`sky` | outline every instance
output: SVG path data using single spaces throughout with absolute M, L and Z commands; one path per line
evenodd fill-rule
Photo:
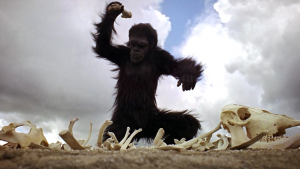
M 176 87 L 177 81 L 172 77 L 162 77 L 159 82 L 157 93 L 157 107 L 176 110 L 191 109 L 200 118 L 203 129 L 198 133 L 203 133 L 211 130 L 218 124 L 222 107 L 232 103 L 261 108 L 277 114 L 284 114 L 296 119 L 300 119 L 300 77 L 298 73 L 300 69 L 300 26 L 300 2 L 296 0 L 279 1 L 275 0 L 250 0 L 246 1 L 232 0 L 194 0 L 188 1 L 172 0 L 146 0 L 142 1 L 122 0 L 123 6 L 133 14 L 132 19 L 117 18 L 115 26 L 118 34 L 114 36 L 114 43 L 123 44 L 128 40 L 128 31 L 133 24 L 140 23 L 150 23 L 158 32 L 159 46 L 167 50 L 176 58 L 192 56 L 199 62 L 206 64 L 203 78 L 192 91 L 182 92 L 181 88 Z M 92 51 L 93 42 L 91 33 L 95 31 L 93 24 L 100 21 L 99 15 L 110 1 L 96 0 L 47 0 L 43 1 L 35 0 L 24 1 L 20 0 L 1 0 L 0 6 L 0 128 L 12 122 L 20 122 L 29 120 L 39 128 L 43 128 L 44 133 L 49 143 L 63 140 L 57 134 L 62 130 L 67 129 L 70 120 L 78 117 L 79 121 L 75 123 L 73 130 L 76 139 L 86 139 L 89 129 L 89 124 L 93 122 L 93 132 L 89 144 L 94 145 L 101 125 L 105 120 L 110 119 L 114 99 L 115 73 L 110 71 L 115 68 L 107 61 L 98 59 Z

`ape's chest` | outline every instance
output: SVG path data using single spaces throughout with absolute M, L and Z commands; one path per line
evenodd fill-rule
M 157 72 L 156 67 L 150 64 L 144 64 L 146 63 L 140 64 L 135 64 L 130 63 L 126 64 L 124 69 L 122 70 L 124 71 L 123 73 L 127 75 L 125 76 L 133 76 L 148 77 L 155 77 Z

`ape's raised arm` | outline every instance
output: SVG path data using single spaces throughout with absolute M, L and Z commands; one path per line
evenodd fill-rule
M 121 3 L 117 2 L 112 2 L 106 7 L 106 11 L 105 12 L 102 16 L 102 20 L 99 24 L 95 24 L 97 32 L 93 35 L 94 37 L 94 41 L 96 42 L 96 46 L 93 48 L 95 53 L 97 53 L 100 57 L 108 60 L 118 65 L 122 62 L 123 58 L 121 57 L 125 54 L 128 55 L 130 51 L 127 47 L 119 45 L 117 46 L 112 44 L 112 31 L 116 32 L 114 28 L 114 22 L 118 15 L 124 11 L 124 7 Z
M 201 63 L 197 63 L 193 58 L 175 59 L 170 53 L 162 49 L 157 51 L 159 51 L 159 56 L 161 56 L 161 68 L 162 74 L 167 75 L 171 75 L 177 79 L 178 79 L 177 87 L 178 86 L 179 87 L 182 83 L 182 90 L 185 91 L 189 90 L 193 90 L 197 82 L 201 79 L 203 71 L 204 71 L 203 65 Z

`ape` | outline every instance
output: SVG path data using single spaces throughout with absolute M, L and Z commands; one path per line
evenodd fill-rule
M 107 131 L 114 132 L 119 141 L 124 137 L 127 127 L 131 128 L 131 134 L 134 129 L 142 128 L 144 130 L 136 136 L 136 140 L 143 138 L 150 140 L 154 138 L 159 128 L 164 128 L 166 137 L 165 142 L 169 144 L 174 142 L 174 138 L 179 139 L 183 138 L 190 139 L 196 135 L 201 126 L 198 120 L 190 114 L 190 111 L 186 110 L 177 112 L 168 110 L 164 110 L 157 108 L 155 95 L 160 75 L 171 75 L 179 80 L 177 86 L 182 85 L 182 91 L 194 89 L 196 82 L 201 78 L 203 70 L 203 66 L 191 58 L 179 59 L 175 59 L 171 54 L 157 46 L 157 31 L 149 24 L 142 23 L 132 26 L 129 32 L 129 39 L 127 46 L 119 45 L 113 45 L 111 39 L 112 31 L 116 32 L 114 28 L 114 22 L 116 18 L 124 9 L 121 3 L 117 2 L 113 2 L 108 5 L 100 23 L 95 24 L 97 32 L 93 35 L 96 45 L 93 49 L 99 55 L 98 57 L 106 59 L 116 65 L 118 73 L 116 87 L 116 98 L 114 104 L 114 110 L 111 119 L 114 123 L 108 127 L 104 136 L 104 140 L 108 139 Z M 108 6 L 118 4 L 121 6 L 121 10 L 108 10 Z

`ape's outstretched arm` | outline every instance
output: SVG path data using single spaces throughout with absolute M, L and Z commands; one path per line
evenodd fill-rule
M 114 22 L 118 15 L 124 11 L 124 7 L 121 3 L 117 2 L 112 2 L 106 7 L 106 11 L 105 12 L 102 16 L 102 20 L 99 24 L 95 24 L 97 32 L 93 35 L 94 37 L 94 41 L 96 42 L 96 46 L 93 48 L 95 53 L 97 53 L 100 57 L 108 60 L 118 65 L 122 62 L 122 58 L 123 54 L 128 55 L 130 51 L 127 47 L 123 46 L 116 46 L 112 44 L 112 31 L 116 32 L 114 28 Z M 114 7 L 117 6 L 118 8 Z
M 201 79 L 203 71 L 204 71 L 203 65 L 201 63 L 197 63 L 193 58 L 176 59 L 168 52 L 164 50 L 160 49 L 161 50 L 158 50 L 160 58 L 161 58 L 161 73 L 165 75 L 171 75 L 177 79 L 178 79 L 177 87 L 178 86 L 182 85 L 182 90 L 185 91 L 189 90 L 193 90 L 197 82 Z

